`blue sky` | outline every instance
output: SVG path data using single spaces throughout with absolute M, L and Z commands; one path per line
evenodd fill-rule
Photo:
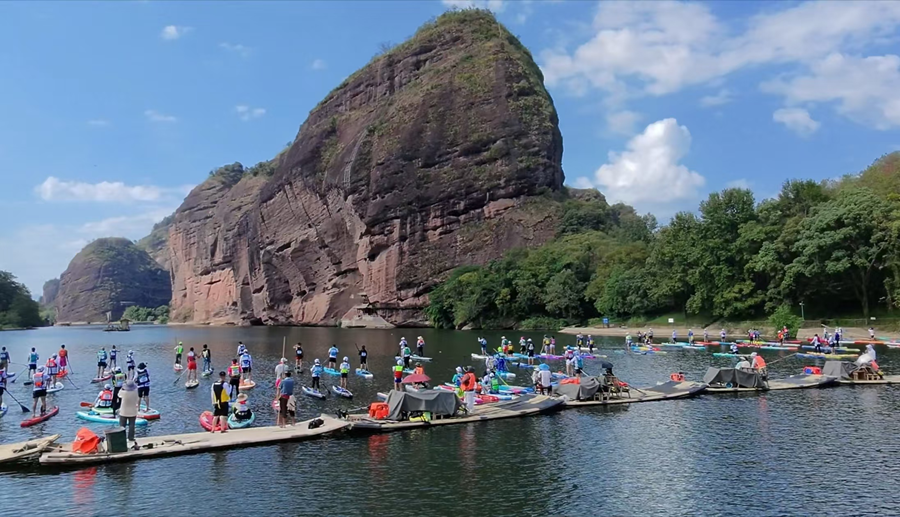
M 861 170 L 880 155 L 900 148 L 900 2 L 705 3 L 471 0 L 393 2 L 0 2 L 0 218 L 0 269 L 10 270 L 38 295 L 43 281 L 62 273 L 72 256 L 91 239 L 104 236 L 143 237 L 154 223 L 177 208 L 186 192 L 219 165 L 241 160 L 246 166 L 272 157 L 293 138 L 311 108 L 345 77 L 368 62 L 383 42 L 400 43 L 425 21 L 452 7 L 490 7 L 535 55 L 558 109 L 565 147 L 564 168 L 569 185 L 599 188 L 609 199 L 626 201 L 665 220 L 679 209 L 693 209 L 707 193 L 732 185 L 749 186 L 760 198 L 774 195 L 786 178 L 826 179 Z

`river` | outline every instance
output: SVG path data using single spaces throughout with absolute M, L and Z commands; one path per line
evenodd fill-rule
M 0 489 L 9 515 L 66 510 L 64 514 L 165 513 L 292 515 L 443 515 L 451 513 L 505 515 L 880 515 L 899 514 L 897 416 L 900 411 L 900 389 L 891 385 L 724 395 L 605 408 L 570 409 L 550 415 L 363 437 L 346 437 L 62 471 L 18 465 L 0 470 Z M 14 362 L 22 362 L 32 346 L 45 359 L 66 343 L 74 374 L 64 390 L 47 398 L 62 411 L 44 425 L 20 429 L 21 412 L 8 396 L 9 413 L 0 422 L 0 438 L 7 443 L 60 432 L 69 441 L 83 424 L 102 434 L 103 425 L 80 422 L 74 415 L 81 400 L 93 400 L 99 387 L 88 384 L 96 369 L 96 350 L 116 344 L 122 365 L 128 349 L 149 366 L 153 381 L 150 400 L 163 417 L 137 433 L 141 436 L 200 431 L 197 416 L 209 407 L 209 380 L 203 379 L 199 389 L 187 391 L 172 369 L 175 340 L 198 350 L 209 343 L 217 371 L 234 355 L 239 340 L 250 346 L 258 386 L 251 394 L 251 406 L 258 412 L 257 425 L 274 425 L 270 382 L 285 339 L 287 358 L 292 359 L 292 344 L 302 341 L 306 359 L 323 358 L 332 342 L 356 364 L 356 344 L 367 344 L 375 380 L 349 379 L 355 400 L 301 398 L 301 418 L 364 406 L 391 387 L 390 371 L 401 335 L 413 344 L 418 334 L 426 339 L 427 373 L 436 380 L 449 380 L 455 366 L 472 364 L 479 332 L 402 329 L 385 331 L 326 328 L 235 328 L 134 326 L 130 333 L 107 333 L 94 326 L 0 333 L 0 344 L 12 352 Z M 697 381 L 709 365 L 729 366 L 729 360 L 713 358 L 711 352 L 678 350 L 654 357 L 616 354 L 620 338 L 599 338 L 619 377 L 636 386 L 652 385 L 678 370 Z M 786 352 L 766 353 L 772 378 L 797 373 L 811 361 L 792 358 L 777 362 Z M 879 363 L 889 373 L 900 371 L 900 353 L 879 347 Z M 538 344 L 543 333 L 482 332 L 494 347 L 504 335 L 532 337 Z M 13 395 L 30 407 L 30 390 L 19 382 L 10 386 Z M 574 336 L 557 336 L 560 344 L 574 341 Z M 530 384 L 523 369 L 518 384 Z M 587 372 L 598 373 L 588 360 Z

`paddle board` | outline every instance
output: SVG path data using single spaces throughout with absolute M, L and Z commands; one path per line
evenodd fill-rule
M 174 371 L 178 372 L 183 370 L 183 366 L 180 364 L 177 363 L 173 365 Z
M 187 389 L 191 389 L 195 388 L 199 386 L 199 381 L 197 380 L 190 380 L 185 383 L 185 388 Z
M 367 379 L 373 379 L 374 375 L 370 372 L 367 370 L 362 370 L 364 369 L 357 368 L 356 370 L 356 374 Z
M 214 370 L 206 370 L 201 373 L 201 376 L 205 378 L 206 378 L 213 374 L 214 372 Z
M 242 381 L 239 385 L 239 391 L 245 391 L 250 390 L 256 387 L 256 385 L 255 381 L 249 380 L 251 381 Z
M 208 431 L 212 430 L 213 415 L 211 411 L 205 411 L 199 416 L 199 421 L 202 428 Z M 217 425 L 215 431 L 222 431 L 221 425 Z
M 301 387 L 302 392 L 306 395 L 314 398 L 325 399 L 326 395 L 318 390 L 305 386 Z
M 108 425 L 119 425 L 119 419 L 111 415 L 106 415 L 90 411 L 80 411 L 75 413 L 77 418 L 91 422 L 107 424 Z M 148 425 L 148 420 L 141 418 L 135 418 L 135 426 L 144 426 Z
M 339 386 L 332 386 L 332 390 L 335 394 L 345 398 L 352 399 L 354 394 L 348 390 Z
M 412 355 L 410 356 L 411 360 L 427 362 L 434 360 L 430 357 L 425 357 L 416 355 Z M 402 360 L 402 356 L 395 356 L 395 360 Z
M 91 383 L 100 383 L 105 381 L 111 379 L 113 375 L 112 374 L 108 372 L 104 372 L 103 376 L 99 377 L 96 377 L 91 380 Z
M 326 373 L 332 375 L 339 376 L 340 372 L 334 368 L 326 367 L 322 370 Z
M 512 379 L 516 378 L 516 374 L 511 372 L 505 371 L 500 371 L 496 373 L 502 378 L 507 379 Z
M 54 407 L 49 409 L 42 415 L 38 415 L 26 420 L 22 421 L 20 425 L 22 427 L 29 427 L 38 424 L 47 420 L 57 415 L 59 411 L 59 406 Z
M 8 410 L 8 406 L 4 403 L 2 404 L 0 404 L 0 418 L 1 418 L 6 415 L 6 414 Z
M 57 384 L 50 386 L 49 384 L 48 386 L 47 393 L 49 394 L 54 393 L 60 391 L 64 389 L 64 385 L 60 382 L 55 383 Z

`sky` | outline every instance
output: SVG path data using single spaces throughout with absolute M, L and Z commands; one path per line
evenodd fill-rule
M 563 165 L 568 186 L 599 189 L 612 202 L 622 200 L 665 221 L 679 210 L 695 210 L 708 193 L 735 186 L 751 189 L 758 199 L 773 197 L 787 178 L 829 179 L 860 171 L 883 154 L 900 149 L 900 2 L 602 2 L 566 0 L 451 0 L 378 2 L 372 1 L 187 2 L 161 1 L 83 2 L 0 2 L 0 222 L 0 269 L 12 272 L 38 297 L 43 282 L 62 273 L 75 253 L 93 239 L 112 235 L 140 239 L 216 167 L 239 160 L 246 166 L 271 158 L 294 138 L 309 111 L 333 88 L 377 54 L 381 45 L 403 42 L 421 24 L 451 8 L 489 8 L 534 54 L 558 111 L 564 142 Z

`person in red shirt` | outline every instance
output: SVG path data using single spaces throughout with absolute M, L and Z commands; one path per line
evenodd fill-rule
M 187 381 L 197 381 L 197 366 L 196 355 L 192 346 L 187 355 L 188 362 L 187 366 L 188 370 L 188 376 Z

